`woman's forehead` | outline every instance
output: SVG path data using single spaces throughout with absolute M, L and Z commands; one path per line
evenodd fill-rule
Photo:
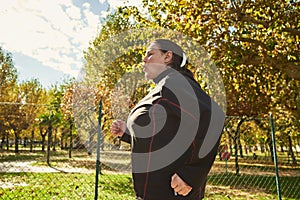
M 160 49 L 158 44 L 154 43 L 151 43 L 147 49 L 147 53 L 148 52 L 152 50 L 156 50 Z

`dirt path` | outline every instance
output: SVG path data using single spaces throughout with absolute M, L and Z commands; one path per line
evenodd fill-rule
M 1 162 L 0 165 L 0 172 L 8 173 L 19 172 L 23 172 L 42 173 L 52 173 L 56 172 L 73 173 L 92 173 L 95 171 L 94 170 L 82 168 L 64 167 L 65 168 L 58 167 L 44 166 L 40 166 L 34 165 L 35 163 L 35 161 L 14 161 L 12 162 Z

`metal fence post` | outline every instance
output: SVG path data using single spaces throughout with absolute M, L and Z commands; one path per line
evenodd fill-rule
M 281 200 L 280 182 L 279 178 L 278 167 L 277 157 L 276 146 L 275 138 L 274 123 L 272 113 L 270 113 L 270 121 L 271 129 L 272 139 L 273 149 L 274 161 L 276 176 L 276 184 L 277 188 L 278 200 Z
M 96 169 L 95 186 L 95 198 L 93 199 L 97 200 L 98 198 L 98 185 L 99 177 L 99 173 L 101 173 L 100 162 L 100 154 L 101 132 L 101 125 L 102 109 L 102 101 L 101 99 L 99 104 L 98 121 L 98 126 L 97 143 L 97 147 L 96 164 Z

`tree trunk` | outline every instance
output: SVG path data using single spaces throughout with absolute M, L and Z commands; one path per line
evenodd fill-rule
M 15 153 L 19 153 L 19 147 L 18 149 L 19 145 L 18 146 L 19 143 L 19 135 L 17 131 L 15 130 L 17 129 L 14 129 L 15 141 Z
M 72 158 L 72 153 L 73 143 L 73 139 L 72 130 L 73 124 L 74 123 L 70 122 L 70 141 L 69 154 L 69 158 Z
M 274 162 L 274 156 L 273 153 L 274 155 L 272 143 L 272 139 L 270 138 L 270 134 L 268 134 L 267 143 L 269 147 L 270 151 L 271 157 L 272 162 Z
M 292 142 L 291 136 L 289 134 L 288 136 L 289 150 L 290 155 L 292 159 L 292 164 L 297 164 L 297 163 L 292 147 L 293 147 Z
M 243 151 L 240 139 L 240 134 L 238 134 L 238 144 L 240 153 L 240 157 L 243 158 L 244 156 L 243 155 Z
M 239 170 L 238 155 L 238 146 L 237 142 L 239 135 L 239 130 L 242 124 L 245 120 L 243 117 L 239 122 L 237 126 L 237 128 L 235 132 L 234 138 L 234 142 L 235 156 L 235 163 L 236 171 L 236 175 L 239 175 Z
M 45 139 L 46 135 L 42 135 L 42 152 L 46 151 L 45 150 Z
M 2 150 L 5 142 L 5 136 L 3 136 L 1 140 L 1 145 L 0 146 Z
M 239 173 L 239 169 L 238 158 L 238 150 L 237 139 L 235 136 L 234 140 L 234 144 L 235 156 L 235 161 L 236 171 L 236 175 L 240 174 Z
M 26 137 L 24 137 L 23 146 L 25 149 L 27 146 L 28 138 Z
M 65 134 L 63 129 L 60 140 L 61 145 L 61 149 L 65 149 L 65 145 L 64 142 Z
M 6 133 L 6 144 L 7 152 L 9 149 L 9 135 L 10 134 Z
M 93 149 L 93 145 L 94 141 L 93 143 L 94 139 L 93 141 L 94 133 L 94 129 L 92 128 L 89 132 L 89 138 L 88 151 L 88 155 L 92 155 Z
M 284 152 L 283 144 L 280 144 L 280 150 L 283 154 Z
M 265 151 L 265 147 L 263 142 L 260 142 L 260 148 L 262 155 Z
M 47 130 L 46 133 L 43 134 L 43 130 L 44 129 L 40 128 L 40 134 L 42 138 L 42 152 L 46 151 L 45 150 L 45 138 L 47 134 Z
M 30 152 L 33 152 L 34 138 L 34 131 L 33 129 L 31 133 L 30 146 Z
M 50 164 L 50 155 L 52 140 L 52 128 L 51 124 L 48 128 L 47 133 L 48 131 L 48 135 L 47 150 L 46 161 L 49 166 Z
M 57 129 L 55 129 L 54 132 L 54 140 L 52 144 L 53 149 L 51 150 L 56 151 L 56 147 L 57 135 Z

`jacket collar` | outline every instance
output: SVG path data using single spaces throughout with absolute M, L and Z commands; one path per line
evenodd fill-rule
M 170 67 L 170 68 L 167 69 L 161 73 L 155 78 L 153 80 L 155 84 L 159 83 L 163 78 L 169 74 L 174 71 L 174 69 Z

